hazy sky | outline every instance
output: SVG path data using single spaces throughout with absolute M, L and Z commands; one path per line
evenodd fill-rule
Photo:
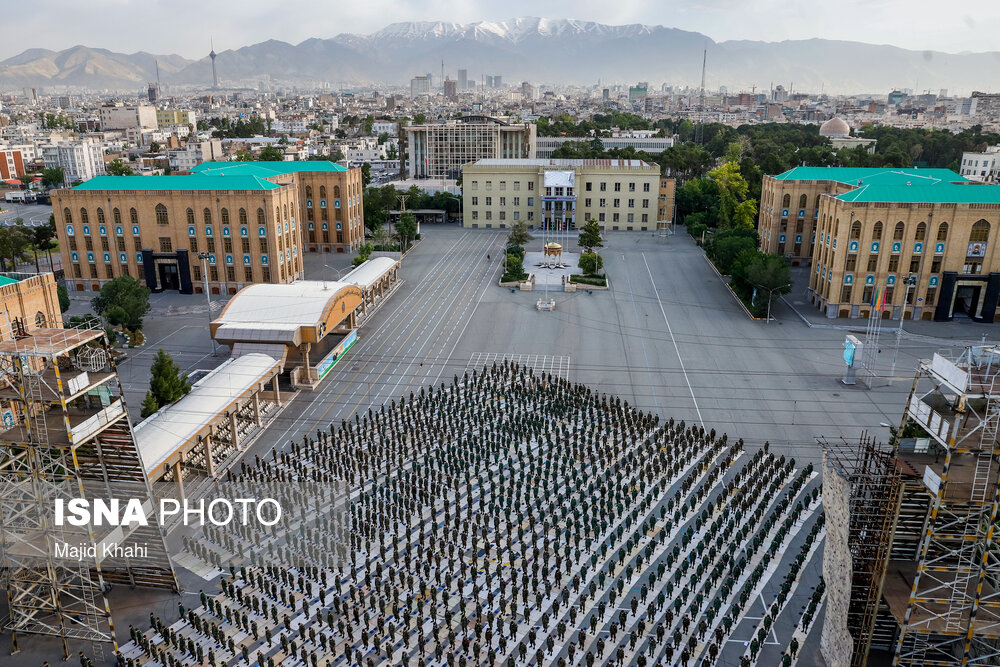
M 36 0 L 6 14 L 9 22 L 1 31 L 0 58 L 7 58 L 33 46 L 58 50 L 78 44 L 125 52 L 177 53 L 192 59 L 206 55 L 213 36 L 218 52 L 274 38 L 295 44 L 311 37 L 331 37 L 342 32 L 371 33 L 395 21 L 444 20 L 462 23 L 525 16 L 584 19 L 612 24 L 635 23 L 656 24 L 704 33 L 714 40 L 749 39 L 772 41 L 818 37 L 888 44 L 919 50 L 929 49 L 950 52 L 1000 50 L 1000 4 L 995 0 L 960 0 L 953 4 L 927 0 L 841 0 L 832 3 L 807 0 L 466 0 L 88 0 Z

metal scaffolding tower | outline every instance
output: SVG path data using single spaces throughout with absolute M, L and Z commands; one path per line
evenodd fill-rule
M 860 667 L 867 663 L 870 649 L 881 644 L 877 636 L 876 621 L 885 606 L 882 600 L 882 588 L 891 549 L 896 513 L 902 490 L 901 475 L 895 456 L 865 434 L 857 443 L 830 443 L 821 441 L 828 463 L 850 486 L 847 544 L 850 553 L 851 573 L 849 603 L 847 610 L 846 624 L 854 643 L 851 666 Z
M 118 650 L 106 592 L 112 583 L 179 590 L 156 514 L 152 495 L 135 443 L 111 349 L 103 330 L 50 328 L 45 325 L 60 318 L 39 316 L 33 329 L 18 319 L 0 333 L 0 419 L 0 546 L 9 617 L 4 628 L 12 633 L 12 649 L 16 652 L 19 633 L 58 636 L 68 659 L 71 640 L 93 642 L 92 651 L 101 656 L 103 643 L 110 642 Z M 78 498 L 125 504 L 138 498 L 148 524 L 111 525 L 86 522 L 84 526 L 59 525 L 55 517 L 56 501 Z M 125 549 L 144 546 L 145 556 L 132 558 Z M 84 552 L 68 552 L 62 545 L 85 548 Z
M 921 363 L 907 404 L 906 415 L 927 431 L 933 442 L 922 453 L 902 457 L 907 464 L 923 468 L 923 493 L 929 494 L 929 509 L 920 540 L 908 598 L 896 604 L 904 607 L 893 665 L 997 665 L 1000 661 L 1000 552 L 996 541 L 998 498 L 1000 491 L 997 436 L 1000 429 L 1000 346 L 972 346 L 956 353 L 942 352 Z

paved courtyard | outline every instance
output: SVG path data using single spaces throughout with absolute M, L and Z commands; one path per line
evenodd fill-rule
M 865 430 L 886 439 L 888 424 L 898 424 L 914 366 L 937 348 L 996 338 L 998 329 L 965 323 L 906 322 L 894 384 L 879 382 L 873 390 L 841 384 L 843 335 L 864 323 L 827 320 L 803 303 L 801 282 L 783 302 L 775 303 L 772 323 L 750 321 L 707 264 L 700 249 L 683 233 L 664 239 L 638 233 L 609 233 L 603 253 L 610 291 L 550 292 L 557 305 L 553 312 L 536 311 L 537 294 L 499 289 L 500 262 L 486 262 L 486 254 L 501 256 L 506 235 L 497 231 L 473 231 L 426 225 L 421 242 L 403 259 L 401 287 L 359 332 L 359 341 L 316 391 L 294 393 L 287 408 L 249 450 L 249 459 L 359 413 L 463 373 L 470 367 L 508 358 L 622 398 L 632 407 L 743 439 L 750 453 L 769 440 L 772 454 L 796 458 L 796 466 L 820 462 L 819 439 L 855 438 Z M 224 358 L 212 356 L 203 296 L 156 295 L 146 329 L 149 343 L 121 366 L 129 406 L 138 411 L 153 353 L 161 346 L 172 354 L 184 370 L 213 367 Z M 307 255 L 306 276 L 319 279 L 349 264 L 349 255 Z M 761 664 L 778 656 L 766 647 L 786 645 L 792 631 L 790 620 L 776 624 L 774 644 L 766 642 Z M 887 375 L 894 338 L 886 326 L 881 343 L 880 371 Z M 142 611 L 143 594 L 131 594 L 114 606 Z M 819 557 L 809 561 L 804 577 L 818 578 Z M 739 664 L 736 650 L 724 652 L 719 664 Z M 44 652 L 44 640 L 28 638 L 26 644 Z M 542 248 L 540 238 L 527 246 L 529 251 Z M 807 595 L 807 584 L 796 595 Z

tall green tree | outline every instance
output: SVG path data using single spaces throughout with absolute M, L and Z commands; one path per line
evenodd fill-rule
M 70 308 L 71 304 L 67 288 L 60 283 L 57 287 L 57 296 L 60 307 L 60 312 L 65 313 Z
M 273 146 L 266 146 L 259 152 L 258 161 L 284 161 L 284 154 L 282 150 Z
M 130 276 L 120 276 L 105 283 L 101 288 L 100 294 L 92 299 L 91 303 L 95 312 L 106 319 L 112 326 L 121 326 L 128 330 L 134 331 L 142 329 L 144 316 L 151 308 L 149 300 L 150 290 L 139 280 Z
M 141 415 L 143 418 L 147 418 L 158 411 L 159 407 L 155 397 L 148 389 L 141 405 Z
M 190 392 L 191 386 L 187 374 L 181 372 L 180 368 L 168 353 L 161 348 L 155 356 L 150 372 L 151 376 L 149 393 L 155 399 L 157 408 L 171 404 Z
M 594 252 L 586 252 L 581 254 L 578 263 L 579 268 L 583 270 L 584 274 L 591 275 L 598 273 L 603 267 L 603 260 L 601 256 Z
M 757 253 L 757 256 L 739 271 L 742 275 L 738 277 L 751 288 L 756 288 L 757 294 L 752 304 L 755 314 L 759 316 L 765 314 L 775 299 L 791 290 L 791 275 L 788 263 L 784 258 L 777 255 Z
M 19 263 L 26 260 L 31 240 L 29 231 L 24 225 L 23 218 L 15 218 L 14 225 L 7 227 L 0 227 L 0 271 L 16 270 Z
M 400 248 L 404 253 L 408 246 L 408 241 L 414 239 L 417 233 L 417 222 L 414 214 L 408 211 L 403 211 L 394 225 L 397 236 L 401 238 Z
M 116 158 L 107 163 L 106 167 L 106 171 L 109 175 L 118 176 L 126 176 L 133 175 L 134 173 L 131 167 L 126 164 L 121 158 Z
M 44 168 L 41 173 L 43 185 L 48 188 L 56 188 L 62 186 L 65 181 L 65 175 L 63 169 L 57 166 Z
M 363 187 L 368 187 L 372 179 L 371 176 L 371 163 L 365 162 L 361 168 L 362 181 Z
M 508 246 L 516 246 L 523 247 L 535 237 L 529 233 L 526 221 L 517 221 L 512 224 L 508 235 L 507 242 Z
M 601 228 L 598 222 L 592 219 L 584 223 L 578 238 L 578 245 L 584 248 L 588 253 L 597 248 L 603 247 L 603 240 L 601 234 Z

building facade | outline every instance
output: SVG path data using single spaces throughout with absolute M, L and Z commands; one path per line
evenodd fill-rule
M 221 139 L 209 139 L 209 140 L 189 142 L 182 148 L 171 150 L 167 153 L 171 170 L 178 171 L 190 171 L 203 162 L 216 161 L 221 160 L 224 156 Z
M 157 127 L 162 128 L 178 125 L 189 125 L 196 128 L 197 113 L 191 110 L 167 109 L 156 109 L 155 114 Z
M 123 130 L 134 128 L 157 129 L 157 110 L 151 105 L 115 105 L 113 106 L 103 106 L 99 108 L 99 118 L 102 130 Z
M 604 150 L 630 148 L 652 154 L 661 153 L 674 145 L 674 139 L 670 137 L 663 137 L 641 136 L 600 137 L 600 141 Z M 594 138 L 584 137 L 563 137 L 545 136 L 536 138 L 536 158 L 550 158 L 555 150 L 566 143 L 583 142 L 588 143 Z
M 0 180 L 5 180 L 16 179 L 25 174 L 24 163 L 24 156 L 20 150 L 10 149 L 0 149 Z
M 406 161 L 407 177 L 415 178 L 457 179 L 466 163 L 489 158 L 502 159 L 533 159 L 536 155 L 536 125 L 529 123 L 512 125 L 502 120 L 483 116 L 469 116 L 458 120 L 451 120 L 437 124 L 413 125 L 406 127 Z
M 1000 223 L 1000 186 L 970 183 L 951 170 L 935 169 L 903 170 L 799 167 L 776 177 L 765 177 L 760 222 L 761 250 L 806 260 L 811 266 L 809 289 L 812 302 L 829 317 L 869 317 L 879 294 L 884 295 L 881 317 L 898 319 L 903 313 L 905 299 L 905 317 L 941 321 L 962 317 L 993 323 L 1000 297 L 1000 251 L 997 246 Z M 911 276 L 916 283 L 908 291 L 905 283 Z
M 541 160 L 484 159 L 468 165 L 462 170 L 463 186 L 463 226 L 469 228 L 506 228 L 517 222 L 524 222 L 530 227 L 564 231 L 575 229 L 588 220 L 596 220 L 604 230 L 655 230 L 658 219 L 660 188 L 659 166 L 636 160 L 603 159 L 587 160 Z
M 78 181 L 84 181 L 106 174 L 103 147 L 89 140 L 74 142 L 65 142 L 43 147 L 42 156 L 46 167 L 60 167 L 63 171 L 65 185 L 70 185 Z
M 987 148 L 985 152 L 963 152 L 959 173 L 968 180 L 980 182 L 996 182 L 1000 173 L 1000 146 L 992 146 Z
M 42 327 L 58 328 L 62 326 L 61 311 L 58 299 L 57 284 L 52 273 L 32 274 L 9 272 L 0 274 L 0 310 L 4 315 L 1 339 L 5 339 L 15 321 L 19 320 L 23 322 L 27 330 Z
M 155 292 L 202 293 L 206 279 L 212 294 L 233 294 L 246 285 L 256 283 L 286 283 L 303 278 L 302 253 L 306 250 L 340 251 L 357 248 L 364 233 L 360 170 L 349 170 L 329 162 L 222 163 L 208 161 L 189 176 L 104 176 L 53 194 L 53 206 L 67 284 L 76 291 L 98 291 L 104 282 L 125 274 L 140 278 Z M 204 261 L 197 258 L 199 253 L 208 254 Z

